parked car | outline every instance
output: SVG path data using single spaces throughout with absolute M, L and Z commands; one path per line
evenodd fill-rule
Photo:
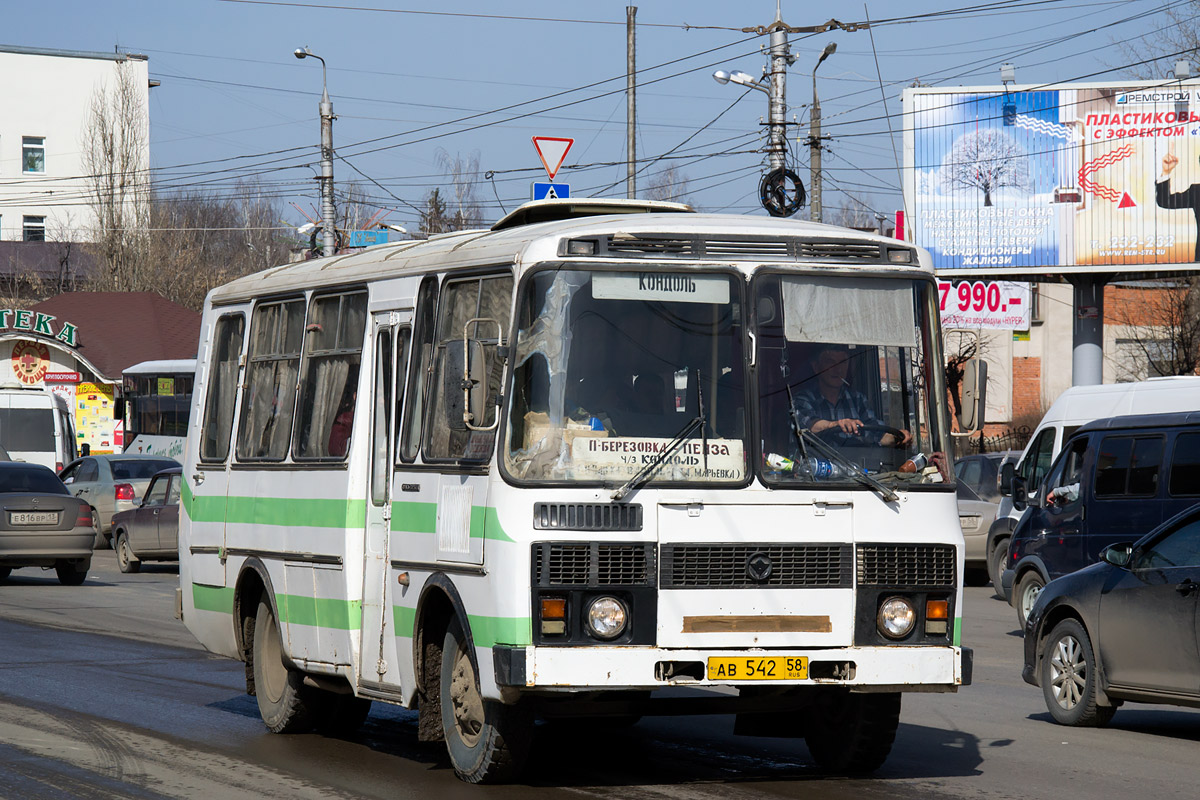
M 1002 465 L 1016 459 L 1021 451 L 1010 450 L 999 452 L 968 455 L 955 461 L 955 475 L 957 486 L 959 520 L 965 543 L 964 555 L 967 581 L 975 585 L 984 585 L 989 576 L 998 588 L 1000 584 L 998 577 L 988 575 L 987 534 L 996 516 L 998 502 L 1001 497 L 999 479 Z
M 86 501 L 92 506 L 97 548 L 109 547 L 112 541 L 111 524 L 114 513 L 136 508 L 153 475 L 162 470 L 178 465 L 177 461 L 168 457 L 134 454 L 102 454 L 82 457 L 70 463 L 60 472 L 60 477 L 74 495 Z
M 90 568 L 94 535 L 90 506 L 85 502 L 73 497 L 53 471 L 42 465 L 4 461 L 0 466 L 0 581 L 6 580 L 13 569 L 32 566 L 55 569 L 61 583 L 65 585 L 82 585 Z
M 1095 726 L 1106 724 L 1124 701 L 1200 706 L 1200 662 L 1197 658 L 1198 634 L 1196 623 L 1200 593 L 1200 503 L 1168 520 L 1135 543 L 1117 543 L 1102 550 L 1100 562 L 1047 584 L 1028 616 L 1025 628 L 1023 679 L 1042 688 L 1049 714 L 1062 725 Z M 1192 487 L 1200 486 L 1200 477 L 1192 467 Z
M 996 519 L 988 534 L 989 568 L 995 587 L 1000 588 L 996 578 L 1008 567 L 1007 556 L 1011 536 L 1025 508 L 1015 508 L 1011 495 L 1012 477 L 1019 477 L 1029 491 L 1038 486 L 1070 437 L 1083 425 L 1099 419 L 1117 416 L 1186 412 L 1200 408 L 1200 376 L 1172 376 L 1137 382 L 1069 387 L 1056 399 L 1037 426 L 1028 444 L 1009 475 L 1001 477 L 1001 488 L 1005 495 L 1000 502 Z
M 181 485 L 181 468 L 177 466 L 157 473 L 151 480 L 140 505 L 136 508 L 116 513 L 112 519 L 113 540 L 119 568 L 123 573 L 135 573 L 140 570 L 141 562 L 147 560 L 176 560 L 178 556 L 178 542 L 179 504 Z
M 1104 548 L 1117 542 L 1138 539 L 1178 512 L 1200 501 L 1200 412 L 1194 412 L 1117 417 L 1095 421 L 1080 428 L 1069 440 L 1039 486 L 1026 491 L 1019 479 L 1014 484 L 1014 500 L 1028 507 L 1014 531 L 1007 558 L 1012 566 L 1004 572 L 1001 583 L 1023 626 L 1041 590 L 1049 581 L 1096 562 Z

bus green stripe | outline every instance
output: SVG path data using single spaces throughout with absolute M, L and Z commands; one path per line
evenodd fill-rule
M 205 522 L 347 529 L 366 527 L 366 501 L 349 501 L 345 499 L 305 498 L 286 498 L 194 495 L 185 480 L 181 499 L 188 517 L 194 522 Z M 436 533 L 437 503 L 398 501 L 392 504 L 391 532 Z M 470 538 L 514 542 L 502 528 L 494 507 L 472 506 L 470 523 Z
M 194 607 L 198 610 L 232 614 L 233 610 L 234 592 L 233 587 L 219 587 L 193 583 L 192 587 Z
M 415 631 L 416 613 L 416 609 L 412 607 L 393 606 L 394 632 L 397 637 L 406 638 L 413 638 Z
M 280 594 L 276 596 L 276 600 L 280 621 L 285 623 L 341 630 L 360 630 L 362 623 L 362 601 L 351 601 L 329 598 L 316 598 L 304 596 Z
M 961 629 L 962 617 L 955 617 L 954 624 L 952 645 L 957 646 L 961 646 Z
M 473 615 L 467 615 L 474 644 L 478 647 L 490 647 L 499 644 L 522 646 L 532 643 L 531 617 L 496 617 Z M 416 608 L 393 606 L 394 632 L 397 637 L 412 638 L 415 632 Z

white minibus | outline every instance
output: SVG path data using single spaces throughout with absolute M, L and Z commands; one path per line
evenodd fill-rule
M 57 472 L 76 457 L 76 440 L 73 410 L 64 399 L 45 389 L 38 388 L 5 386 L 0 388 L 0 444 L 12 460 L 40 464 Z
M 528 203 L 493 226 L 288 265 L 247 276 L 212 291 L 206 300 L 183 474 L 178 611 L 207 649 L 246 662 L 247 685 L 270 731 L 348 731 L 363 721 L 373 700 L 419 708 L 418 738 L 444 742 L 457 775 L 469 782 L 512 780 L 528 756 L 534 723 L 595 718 L 627 723 L 652 714 L 729 713 L 739 734 L 804 738 L 814 759 L 828 770 L 857 774 L 878 768 L 893 746 L 904 692 L 952 692 L 971 681 L 970 649 L 961 647 L 963 541 L 957 517 L 935 281 L 928 254 L 897 240 L 795 221 L 694 214 L 687 206 L 636 201 L 569 200 Z M 705 691 L 663 697 L 674 686 Z

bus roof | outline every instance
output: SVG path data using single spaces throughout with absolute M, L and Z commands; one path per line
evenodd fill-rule
M 123 369 L 123 375 L 170 374 L 194 374 L 196 370 L 196 358 L 190 359 L 178 359 L 152 360 L 138 363 Z
M 595 239 L 600 257 L 662 261 L 683 260 L 730 264 L 747 261 L 751 264 L 775 263 L 910 270 L 933 274 L 928 255 L 909 244 L 895 239 L 818 223 L 775 218 L 668 212 L 662 213 L 606 214 L 515 226 L 497 230 L 474 230 L 438 235 L 429 239 L 378 245 L 356 253 L 320 258 L 268 269 L 239 279 L 211 291 L 209 301 L 217 305 L 303 288 L 317 288 L 396 277 L 411 272 L 520 263 L 528 264 L 563 259 L 558 244 L 565 239 Z M 891 262 L 888 251 L 919 252 L 918 263 Z

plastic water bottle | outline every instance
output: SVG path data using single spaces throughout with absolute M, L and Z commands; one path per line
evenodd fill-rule
M 800 462 L 798 471 L 810 479 L 816 481 L 838 480 L 846 476 L 846 471 L 839 465 L 830 461 L 812 456 L 808 456 Z

